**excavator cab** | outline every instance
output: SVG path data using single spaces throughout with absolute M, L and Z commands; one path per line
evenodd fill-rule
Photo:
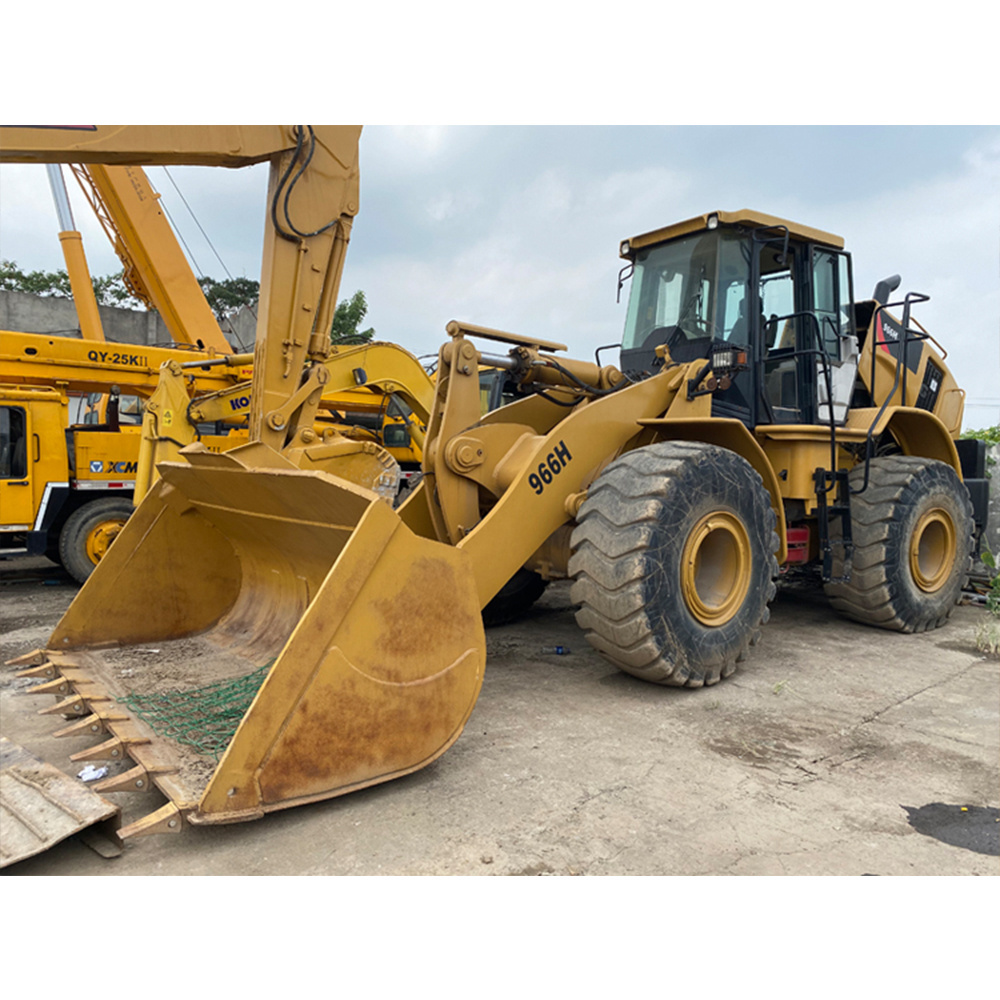
M 714 213 L 624 242 L 620 253 L 632 262 L 632 282 L 620 363 L 624 371 L 654 371 L 662 362 L 655 350 L 663 344 L 672 363 L 685 363 L 709 357 L 717 380 L 728 379 L 712 392 L 712 417 L 737 418 L 750 428 L 763 424 L 828 424 L 831 396 L 836 423 L 844 422 L 857 371 L 858 343 L 854 322 L 851 262 L 840 238 L 747 211 L 734 213 Z

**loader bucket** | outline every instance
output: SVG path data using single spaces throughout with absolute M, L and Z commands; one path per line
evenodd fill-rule
M 269 811 L 337 795 L 411 772 L 435 760 L 458 738 L 479 694 L 485 663 L 485 640 L 470 559 L 464 552 L 414 534 L 385 501 L 365 489 L 321 472 L 248 467 L 230 455 L 191 455 L 191 464 L 163 463 L 160 481 L 143 501 L 57 626 L 41 664 L 25 674 L 54 679 L 40 686 L 64 697 L 49 711 L 81 718 L 65 731 L 111 734 L 88 758 L 128 754 L 137 767 L 98 786 L 102 792 L 155 785 L 171 800 L 165 807 L 121 831 L 122 836 L 178 829 L 182 822 L 213 823 L 255 818 Z M 166 701 L 209 726 L 217 726 L 218 701 L 237 688 L 244 704 L 221 741 L 211 745 L 166 736 L 149 702 Z M 208 691 L 216 701 L 197 700 Z

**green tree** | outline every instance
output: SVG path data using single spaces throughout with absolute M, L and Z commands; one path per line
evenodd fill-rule
M 64 270 L 51 272 L 41 271 L 22 271 L 14 261 L 2 260 L 0 264 L 0 289 L 16 291 L 47 297 L 51 296 L 73 298 L 68 273 Z M 124 271 L 111 275 L 91 278 L 98 305 L 132 307 L 139 305 L 124 282 Z
M 1000 425 L 994 425 L 994 426 L 976 430 L 976 429 L 964 431 L 961 436 L 963 438 L 969 438 L 983 440 L 990 445 L 1000 444 Z
M 54 272 L 34 271 L 28 272 L 22 271 L 14 261 L 0 260 L 0 289 L 23 292 L 37 295 L 71 297 L 68 275 L 65 270 Z
M 259 282 L 245 277 L 217 280 L 206 276 L 199 279 L 199 283 L 213 312 L 219 320 L 223 319 L 245 306 L 255 308 L 259 297 Z
M 336 309 L 331 328 L 331 343 L 335 345 L 350 345 L 370 343 L 375 335 L 374 327 L 362 331 L 358 329 L 367 312 L 367 302 L 363 291 L 359 290 L 351 298 L 341 301 Z

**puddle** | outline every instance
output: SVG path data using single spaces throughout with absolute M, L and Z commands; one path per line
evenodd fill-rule
M 1000 856 L 1000 812 L 997 808 L 951 805 L 932 803 L 918 808 L 901 806 L 907 812 L 909 824 L 918 832 L 953 846 L 992 856 Z

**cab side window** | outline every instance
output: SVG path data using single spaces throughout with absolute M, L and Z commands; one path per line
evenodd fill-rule
M 847 275 L 847 257 L 815 248 L 813 252 L 813 290 L 814 310 L 819 326 L 820 336 L 825 352 L 834 359 L 839 359 L 841 338 L 850 335 L 850 300 Z

